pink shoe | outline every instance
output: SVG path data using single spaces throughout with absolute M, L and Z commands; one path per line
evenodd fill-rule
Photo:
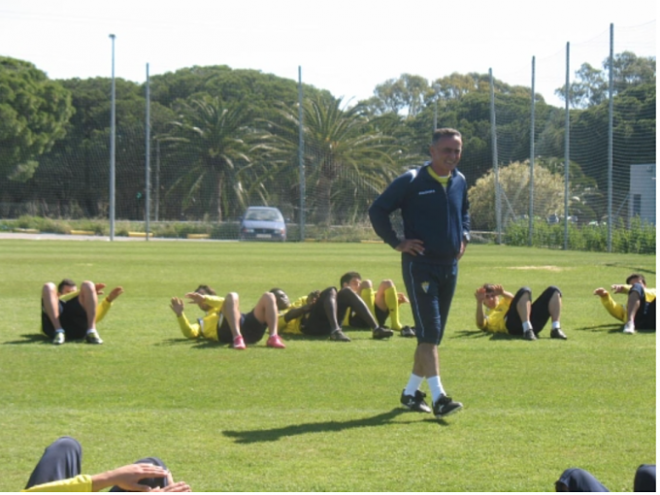
M 286 347 L 279 336 L 280 335 L 273 335 L 268 338 L 267 343 L 266 342 L 267 347 L 278 348 L 283 349 Z
M 234 338 L 233 343 L 233 348 L 237 350 L 244 350 L 246 349 L 246 345 L 242 336 L 238 336 Z

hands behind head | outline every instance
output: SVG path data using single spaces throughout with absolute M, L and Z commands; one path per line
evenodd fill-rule
M 185 295 L 185 297 L 189 298 L 191 302 L 193 302 L 198 305 L 204 302 L 204 295 L 200 294 L 196 292 L 190 292 Z
M 190 491 L 190 487 L 185 482 L 181 482 L 172 484 L 172 478 L 170 472 L 166 469 L 162 467 L 147 463 L 140 463 L 124 466 L 107 472 L 92 476 L 92 485 L 93 491 L 98 491 L 104 488 L 115 485 L 127 491 L 173 491 L 177 492 Z M 146 478 L 166 478 L 168 481 L 168 486 L 163 488 L 157 488 L 153 489 L 146 485 L 140 484 L 139 481 Z
M 486 292 L 485 288 L 482 286 L 478 288 L 477 288 L 474 295 L 477 301 L 482 302 L 485 300 Z
M 192 491 L 189 485 L 185 482 L 178 482 L 176 483 L 168 484 L 168 486 L 163 488 L 159 488 L 151 489 L 152 492 L 190 492 Z

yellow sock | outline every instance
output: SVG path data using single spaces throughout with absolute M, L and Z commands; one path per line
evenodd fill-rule
M 375 295 L 374 290 L 367 288 L 361 290 L 360 296 L 363 300 L 371 313 L 376 318 L 375 309 Z
M 390 287 L 385 290 L 385 301 L 389 312 L 390 320 L 390 325 L 393 330 L 401 330 L 402 326 L 399 317 L 399 310 L 398 295 L 395 287 Z

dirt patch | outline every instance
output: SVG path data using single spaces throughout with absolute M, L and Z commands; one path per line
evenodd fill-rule
M 556 272 L 562 271 L 566 269 L 567 268 L 563 268 L 555 266 L 517 266 L 515 267 L 508 267 L 509 269 L 520 270 L 542 270 Z

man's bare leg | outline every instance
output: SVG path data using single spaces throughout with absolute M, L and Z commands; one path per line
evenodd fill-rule
M 225 296 L 225 300 L 222 309 L 222 313 L 227 320 L 229 326 L 232 334 L 234 348 L 241 350 L 246 348 L 241 332 L 240 325 L 240 319 L 239 298 L 238 294 L 234 292 L 230 292 Z

